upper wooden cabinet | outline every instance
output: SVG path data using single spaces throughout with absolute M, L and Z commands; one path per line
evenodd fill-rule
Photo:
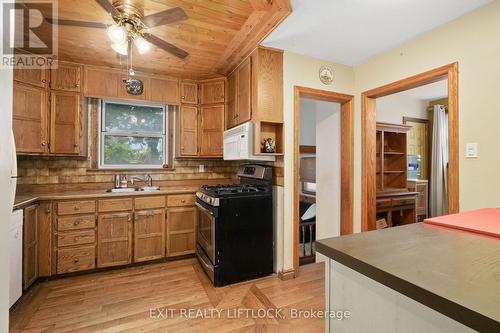
M 187 104 L 198 104 L 198 85 L 196 82 L 188 81 L 185 81 L 181 82 L 181 102 Z
M 47 92 L 45 89 L 19 83 L 15 82 L 13 88 L 13 129 L 16 146 L 16 150 L 18 154 L 43 154 L 48 152 L 48 131 Z
M 252 98 L 251 91 L 252 82 L 251 79 L 252 78 L 251 74 L 252 66 L 251 58 L 248 58 L 236 71 L 237 78 L 236 91 L 236 115 L 235 113 L 236 124 L 240 124 L 246 122 L 250 120 L 252 115 L 251 98 Z
M 210 106 L 202 106 L 200 109 L 200 155 L 203 156 L 218 157 L 222 156 L 223 150 L 224 113 L 224 105 L 214 105 Z
M 120 78 L 121 76 L 119 72 L 112 70 L 94 67 L 86 66 L 85 68 L 84 95 L 88 97 L 101 97 L 116 98 L 118 95 L 118 88 L 120 83 Z
M 179 126 L 179 148 L 178 155 L 181 157 L 192 157 L 198 155 L 198 109 L 196 106 L 188 105 L 182 105 L 180 109 Z
M 14 68 L 13 75 L 14 81 L 20 82 L 36 86 L 42 88 L 46 88 L 48 81 L 48 71 L 44 69 L 22 69 Z
M 201 82 L 200 86 L 201 100 L 201 104 L 207 104 L 224 103 L 225 99 L 225 79 L 216 79 L 218 80 L 213 80 Z
M 57 154 L 80 154 L 83 144 L 83 116 L 81 110 L 81 99 L 80 94 L 68 92 L 53 91 L 51 94 L 51 110 L 50 133 L 50 153 Z
M 236 119 L 237 119 L 236 114 L 237 110 L 236 109 L 236 89 L 237 71 L 235 71 L 229 75 L 227 79 L 226 90 L 226 99 L 225 122 L 225 127 L 228 128 L 234 127 L 237 124 Z
M 173 79 L 167 78 L 164 79 L 160 78 L 150 78 L 150 97 L 151 101 L 156 102 L 160 102 L 166 104 L 180 104 L 179 81 L 180 80 L 172 78 Z
M 62 62 L 57 63 L 57 68 L 51 70 L 50 88 L 54 90 L 61 90 L 66 91 L 81 92 L 82 74 L 82 65 L 70 63 Z

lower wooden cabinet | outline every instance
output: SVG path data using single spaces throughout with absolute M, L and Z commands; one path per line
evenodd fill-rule
M 180 208 L 171 208 L 167 209 L 167 223 L 166 221 L 167 229 L 167 240 L 166 244 L 167 252 L 167 257 L 170 257 L 195 253 L 196 243 L 196 231 L 197 209 L 196 207 L 184 207 Z
M 132 262 L 132 213 L 112 213 L 110 214 L 99 215 L 97 233 L 97 267 L 105 267 L 129 264 Z
M 23 288 L 26 289 L 38 278 L 38 252 L 37 217 L 37 204 L 24 209 L 23 241 Z
M 38 277 L 46 277 L 51 275 L 52 267 L 52 240 L 53 236 L 52 223 L 52 202 L 43 202 L 38 205 L 37 220 L 37 232 L 38 238 L 37 242 L 38 250 Z
M 134 262 L 139 262 L 163 258 L 165 255 L 165 215 L 163 209 L 156 209 L 158 210 L 139 211 L 135 213 L 134 224 Z
M 95 245 L 91 245 L 74 248 L 66 248 L 58 249 L 57 268 L 57 273 L 60 274 L 81 271 L 93 269 L 95 268 Z

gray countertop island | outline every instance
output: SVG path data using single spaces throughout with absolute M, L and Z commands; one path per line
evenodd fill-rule
M 500 332 L 500 239 L 421 223 L 316 241 L 316 251 L 330 258 L 332 262 L 338 263 L 379 283 L 471 329 L 483 332 Z M 332 293 L 332 298 L 338 297 L 337 293 Z

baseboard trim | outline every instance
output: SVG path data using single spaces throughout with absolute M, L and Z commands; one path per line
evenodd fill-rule
M 279 278 L 284 281 L 287 280 L 292 279 L 296 277 L 295 271 L 292 267 L 291 269 L 287 269 L 279 272 L 278 275 Z

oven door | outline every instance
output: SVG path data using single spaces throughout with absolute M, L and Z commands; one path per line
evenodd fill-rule
M 197 233 L 197 242 L 204 251 L 212 263 L 212 264 L 216 264 L 215 249 L 215 238 L 216 218 L 214 212 L 209 209 L 198 202 L 195 203 L 198 208 Z

